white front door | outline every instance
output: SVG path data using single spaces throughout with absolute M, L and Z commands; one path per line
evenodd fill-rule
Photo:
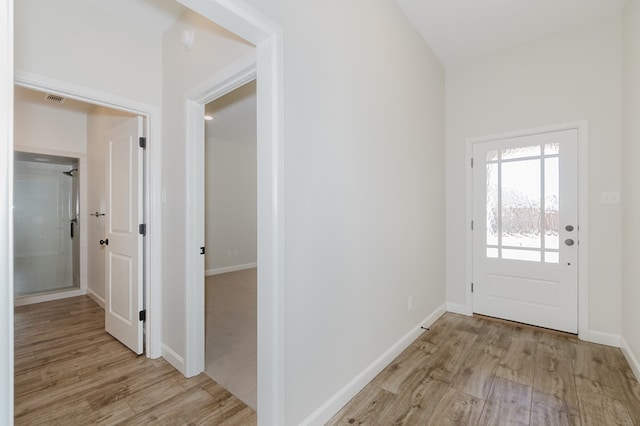
M 143 122 L 141 117 L 134 117 L 119 125 L 110 131 L 107 143 L 107 164 L 106 189 L 107 193 L 106 232 L 106 283 L 105 322 L 106 331 L 115 337 L 137 354 L 143 353 L 143 323 L 138 315 L 143 308 L 143 272 L 142 263 L 143 237 L 138 231 L 143 219 L 143 191 L 142 187 L 143 161 L 142 148 L 139 147 L 139 139 L 143 134 Z
M 473 143 L 473 312 L 573 333 L 578 331 L 578 237 L 577 152 L 578 129 L 571 129 L 518 137 Z

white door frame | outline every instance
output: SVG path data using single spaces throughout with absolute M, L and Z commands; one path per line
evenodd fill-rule
M 147 314 L 147 321 L 145 325 L 145 354 L 151 358 L 161 357 L 162 319 L 161 309 L 162 283 L 161 267 L 162 263 L 161 198 L 161 166 L 162 154 L 160 108 L 89 88 L 30 73 L 15 72 L 15 84 L 38 91 L 54 94 L 88 103 L 128 112 L 145 118 L 145 133 L 148 137 L 148 143 L 143 155 L 147 165 L 144 172 L 145 188 L 144 208 L 147 231 L 144 260 L 145 276 L 145 295 Z
M 283 83 L 282 32 L 280 27 L 241 0 L 177 0 L 182 4 L 256 46 L 257 102 L 257 215 L 258 234 L 257 239 L 258 288 L 257 301 L 257 353 L 257 402 L 258 424 L 284 425 L 285 402 L 284 381 L 284 311 L 284 194 Z M 187 326 L 203 327 L 205 314 L 198 308 L 203 300 L 194 300 L 203 294 L 202 279 L 193 279 L 197 276 L 202 277 L 204 269 L 200 259 L 192 259 L 187 268 L 199 266 L 188 273 L 186 302 Z M 200 367 L 198 358 L 204 353 L 200 337 L 187 335 L 185 361 L 189 364 L 185 367 L 191 374 Z M 189 172 L 186 185 L 198 192 L 187 197 L 205 193 L 195 185 L 204 186 L 204 175 L 196 176 Z M 193 232 L 189 244 L 203 240 L 203 231 L 189 229 L 188 233 Z M 196 144 L 187 140 L 187 157 L 191 158 L 198 153 Z M 200 114 L 199 120 L 202 127 L 202 108 L 190 99 L 193 104 L 191 114 Z M 189 246 L 190 258 L 198 255 L 199 245 Z M 199 220 L 196 213 L 189 211 L 187 220 Z
M 14 383 L 13 360 L 14 343 L 13 332 L 13 228 L 12 211 L 13 189 L 13 69 L 13 0 L 0 0 L 0 235 L 7 236 L 0 239 L 0 424 L 13 425 L 14 409 Z
M 576 121 L 535 128 L 471 138 L 466 140 L 466 230 L 466 278 L 465 313 L 471 316 L 473 312 L 473 296 L 471 290 L 471 283 L 473 279 L 473 233 L 471 226 L 473 207 L 473 175 L 471 165 L 473 148 L 473 144 L 501 139 L 507 139 L 532 135 L 572 129 L 577 129 L 578 133 L 578 217 L 579 229 L 578 260 L 578 337 L 583 340 L 590 340 L 588 323 L 589 315 L 589 292 L 588 259 L 589 246 L 588 233 L 588 121 Z

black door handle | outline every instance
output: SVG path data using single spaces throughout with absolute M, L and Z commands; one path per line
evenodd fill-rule
M 109 240 L 107 239 L 103 240 L 101 240 L 99 241 L 100 245 L 109 245 Z
M 74 221 L 70 222 L 70 236 L 72 240 L 74 237 L 74 222 L 72 222 Z

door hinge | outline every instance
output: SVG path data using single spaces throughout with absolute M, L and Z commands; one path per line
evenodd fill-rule
M 139 311 L 139 321 L 145 322 L 146 320 L 146 310 L 143 310 Z
M 147 138 L 145 137 L 139 137 L 139 147 L 143 149 L 146 149 L 147 145 Z
M 145 236 L 146 236 L 146 224 L 140 224 L 139 227 L 139 234 Z
M 470 165 L 472 169 L 474 166 L 473 156 L 470 160 Z
M 472 281 L 471 286 L 471 291 L 473 294 L 474 290 L 474 284 Z
M 475 229 L 474 228 L 474 222 L 472 219 L 471 224 L 471 230 Z
M 203 255 L 205 254 L 205 247 L 203 246 L 204 247 L 200 247 L 200 254 Z

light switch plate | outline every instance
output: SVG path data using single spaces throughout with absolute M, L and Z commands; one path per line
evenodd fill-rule
M 615 205 L 620 204 L 620 192 L 611 191 L 609 192 L 602 192 L 601 195 L 601 204 L 606 205 Z

